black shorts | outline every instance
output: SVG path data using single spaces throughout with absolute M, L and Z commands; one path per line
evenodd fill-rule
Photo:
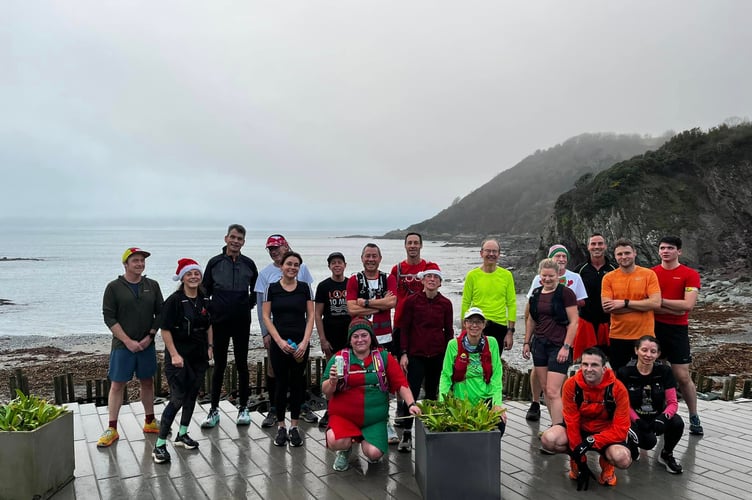
M 635 340 L 629 339 L 616 339 L 610 338 L 609 355 L 609 362 L 614 372 L 618 372 L 618 369 L 627 365 L 632 358 L 635 357 Z
M 568 359 L 563 363 L 559 363 L 556 358 L 563 345 L 553 343 L 544 337 L 535 335 L 532 343 L 533 363 L 535 367 L 547 367 L 548 371 L 561 374 L 566 375 L 572 359 L 572 354 L 570 349 Z
M 690 345 L 687 325 L 678 325 L 668 324 L 656 321 L 655 324 L 655 335 L 661 347 L 661 359 L 666 359 L 672 364 L 687 364 L 691 363 L 692 359 L 690 352 Z

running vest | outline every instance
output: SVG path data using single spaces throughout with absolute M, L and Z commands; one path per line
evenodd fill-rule
M 386 273 L 379 271 L 379 275 L 378 279 L 379 283 L 379 287 L 374 290 L 369 287 L 368 280 L 365 276 L 365 272 L 358 272 L 356 276 L 358 284 L 358 298 L 370 299 L 375 298 L 382 298 L 385 296 L 388 289 Z M 370 296 L 373 291 L 374 296 Z
M 387 352 L 380 349 L 374 349 L 371 351 L 372 361 L 371 367 L 375 367 L 375 371 L 377 375 L 379 388 L 383 392 L 388 392 L 388 385 L 386 377 L 386 370 L 385 365 L 387 361 L 386 358 Z M 342 350 L 342 354 L 344 363 L 343 380 L 343 391 L 348 386 L 347 382 L 349 377 L 350 363 L 350 348 Z
M 470 360 L 469 355 L 463 344 L 463 339 L 467 334 L 464 330 L 457 339 L 457 354 L 455 358 L 452 375 L 452 382 L 457 383 L 465 380 L 468 365 Z M 482 336 L 479 344 L 480 348 L 480 356 L 484 380 L 486 384 L 490 383 L 493 370 L 490 349 L 486 337 Z
M 616 403 L 613 394 L 614 383 L 613 382 L 604 388 L 604 397 L 601 403 L 603 404 L 608 414 L 610 419 L 612 419 L 616 409 Z M 584 393 L 579 384 L 575 381 L 575 400 L 578 410 L 584 401 Z
M 565 286 L 561 284 L 558 284 L 555 290 L 552 300 L 553 316 L 555 321 L 558 325 L 567 326 L 569 325 L 569 321 L 563 299 L 563 293 Z M 543 288 L 542 286 L 533 290 L 532 295 L 529 300 L 529 313 L 535 322 L 539 322 L 538 302 Z

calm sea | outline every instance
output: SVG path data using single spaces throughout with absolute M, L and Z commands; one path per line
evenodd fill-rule
M 138 246 L 152 253 L 147 260 L 146 275 L 160 283 L 165 298 L 176 288 L 173 280 L 177 259 L 184 257 L 196 259 L 202 266 L 213 256 L 219 253 L 223 245 L 224 227 L 169 227 L 159 228 L 131 227 L 25 228 L 0 226 L 2 237 L 0 244 L 0 258 L 33 258 L 38 260 L 0 261 L 0 299 L 10 300 L 13 305 L 0 305 L 0 335 L 32 335 L 61 336 L 75 334 L 110 334 L 102 320 L 101 306 L 102 294 L 107 283 L 124 271 L 119 259 L 126 247 Z M 329 232 L 299 231 L 284 233 L 293 249 L 301 254 L 317 282 L 329 276 L 325 257 L 333 251 L 340 251 L 347 257 L 347 275 L 361 270 L 360 253 L 365 243 L 373 240 L 380 246 L 383 256 L 381 269 L 388 272 L 393 265 L 406 258 L 402 240 L 383 240 L 367 238 L 343 238 L 344 234 L 333 234 Z M 441 292 L 454 302 L 457 327 L 464 275 L 480 262 L 478 248 L 445 247 L 443 241 L 425 241 L 422 256 L 439 264 L 445 277 Z M 271 261 L 263 246 L 269 233 L 249 232 L 242 252 L 253 258 L 260 270 Z M 524 299 L 518 298 L 518 311 L 521 316 Z M 259 333 L 254 310 L 253 332 Z

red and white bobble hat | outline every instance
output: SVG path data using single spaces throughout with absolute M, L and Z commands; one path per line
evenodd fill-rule
M 178 260 L 178 264 L 175 277 L 173 275 L 173 281 L 180 281 L 184 275 L 188 272 L 192 270 L 197 270 L 202 274 L 202 270 L 198 263 L 195 260 L 187 258 L 182 258 Z

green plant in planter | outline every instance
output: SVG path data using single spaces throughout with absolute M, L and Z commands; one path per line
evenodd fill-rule
M 0 431 L 31 431 L 56 419 L 67 411 L 66 407 L 56 406 L 39 397 L 25 394 L 17 389 L 17 397 L 5 405 L 0 405 Z
M 442 401 L 424 400 L 418 403 L 423 415 L 418 416 L 428 430 L 434 432 L 457 432 L 490 431 L 497 429 L 501 417 L 499 412 L 490 408 L 488 404 L 482 400 L 474 404 L 467 400 L 459 399 L 449 393 Z

